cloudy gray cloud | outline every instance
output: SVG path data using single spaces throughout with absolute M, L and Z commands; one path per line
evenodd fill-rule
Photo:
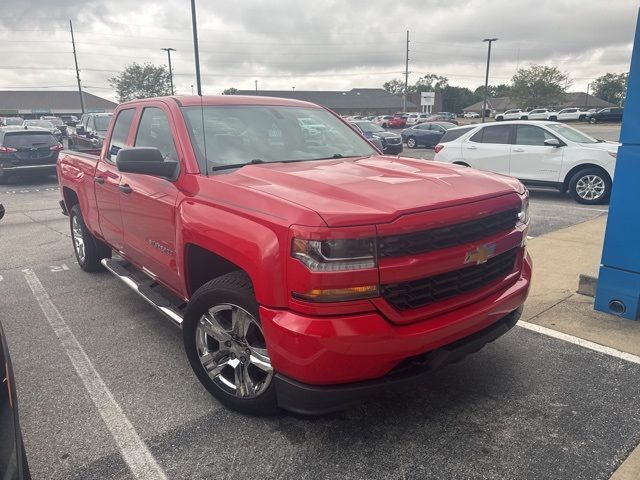
M 491 83 L 507 82 L 518 67 L 538 62 L 558 66 L 574 79 L 574 87 L 583 90 L 590 80 L 608 71 L 620 72 L 628 69 L 638 4 L 629 0 L 429 0 L 341 0 L 249 0 L 226 2 L 197 0 L 204 92 L 217 94 L 226 87 L 251 88 L 256 78 L 261 88 L 346 89 L 358 86 L 378 86 L 388 79 L 401 76 L 404 66 L 405 30 L 411 31 L 411 79 L 427 72 L 449 76 L 451 84 L 475 87 L 483 82 L 486 45 L 480 41 L 488 35 L 500 38 L 492 53 Z M 0 23 L 3 61 L 0 67 L 0 88 L 26 86 L 74 86 L 74 75 L 67 20 L 74 20 L 83 83 L 94 93 L 112 97 L 107 80 L 131 61 L 167 63 L 162 47 L 171 46 L 177 49 L 172 59 L 178 91 L 189 94 L 194 74 L 189 0 L 4 0 Z

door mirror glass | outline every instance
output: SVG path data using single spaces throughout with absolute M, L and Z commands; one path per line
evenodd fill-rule
M 544 144 L 545 146 L 560 147 L 561 145 L 560 141 L 557 139 L 555 138 L 545 139 Z
M 134 147 L 130 148 L 123 148 L 118 151 L 116 158 L 116 164 L 120 172 L 127 173 L 137 173 L 166 178 L 170 180 L 175 180 L 179 169 L 177 161 L 165 159 L 159 149 L 152 147 Z

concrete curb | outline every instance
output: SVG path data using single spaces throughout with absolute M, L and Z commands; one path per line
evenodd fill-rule
M 610 478 L 610 480 L 640 480 L 640 444 L 631 453 L 618 469 L 613 474 Z

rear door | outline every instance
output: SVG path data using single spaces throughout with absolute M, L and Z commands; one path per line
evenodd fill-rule
M 545 129 L 536 125 L 518 124 L 515 128 L 515 140 L 511 149 L 510 168 L 509 174 L 522 180 L 529 180 L 547 182 L 555 182 L 559 181 L 565 147 L 544 146 L 544 141 L 550 139 L 559 139 Z
M 177 293 L 181 291 L 176 259 L 176 203 L 179 192 L 173 181 L 142 174 L 124 173 L 121 180 L 122 191 L 120 199 L 124 232 L 125 254 L 143 268 L 146 273 L 155 278 L 162 279 L 162 283 L 171 288 Z M 163 102 L 149 102 L 142 111 L 135 133 L 133 147 L 154 147 L 159 149 L 165 159 L 179 161 L 176 137 L 170 112 Z
M 465 162 L 472 167 L 484 170 L 508 175 L 513 131 L 513 125 L 492 125 L 483 127 L 462 143 L 462 155 Z
M 122 110 L 118 113 L 110 140 L 110 144 L 105 153 L 105 157 L 98 161 L 94 178 L 96 202 L 98 210 L 100 230 L 104 239 L 115 249 L 122 252 L 124 248 L 124 240 L 120 201 L 121 194 L 120 190 L 121 176 L 115 163 L 118 150 L 129 145 L 132 123 L 135 113 L 135 108 Z

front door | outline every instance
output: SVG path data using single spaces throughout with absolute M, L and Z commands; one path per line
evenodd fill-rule
M 510 170 L 509 175 L 524 180 L 528 180 L 548 182 L 558 182 L 563 159 L 564 147 L 544 146 L 545 140 L 558 139 L 545 129 L 532 125 L 520 124 L 515 126 L 516 130 L 515 139 L 511 149 Z
M 512 125 L 490 125 L 482 128 L 462 144 L 462 155 L 465 163 L 474 168 L 509 175 L 509 162 L 511 147 Z
M 173 182 L 165 179 L 142 174 L 124 173 L 121 180 L 122 191 L 120 201 L 124 231 L 125 255 L 135 260 L 149 276 L 162 278 L 164 284 L 177 292 L 181 291 L 176 262 L 176 205 L 178 191 Z M 179 161 L 174 141 L 175 136 L 170 126 L 169 113 L 160 101 L 143 109 L 133 145 L 137 147 L 154 147 L 160 150 L 165 159 Z
M 120 208 L 120 184 L 121 176 L 116 166 L 115 161 L 118 150 L 128 145 L 128 140 L 135 109 L 124 109 L 119 112 L 115 122 L 109 146 L 104 157 L 99 160 L 94 177 L 96 201 L 99 215 L 99 226 L 103 237 L 114 249 L 122 251 L 124 245 L 123 226 Z

